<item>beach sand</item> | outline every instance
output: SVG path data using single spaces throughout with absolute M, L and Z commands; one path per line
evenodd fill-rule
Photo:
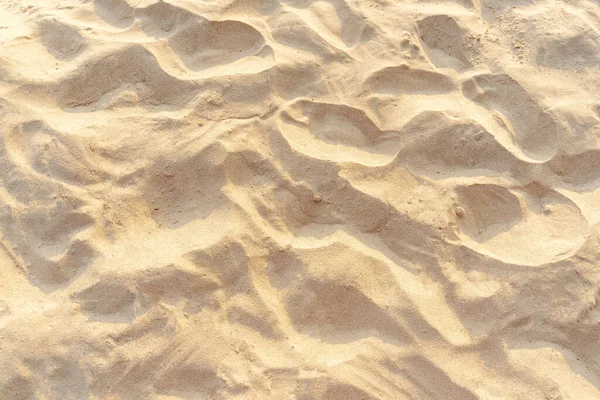
M 600 400 L 600 5 L 599 0 L 320 0 L 0 0 L 0 400 L 188 399 Z

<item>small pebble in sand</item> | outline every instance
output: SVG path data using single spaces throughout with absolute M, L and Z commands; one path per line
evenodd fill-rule
M 456 207 L 454 211 L 455 215 L 460 218 L 464 217 L 465 216 L 465 212 L 464 208 L 460 207 Z
M 315 194 L 313 198 L 313 201 L 317 203 L 321 202 L 322 200 L 322 195 L 318 194 Z

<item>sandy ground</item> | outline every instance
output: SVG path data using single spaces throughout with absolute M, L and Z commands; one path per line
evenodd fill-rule
M 0 400 L 157 399 L 278 399 L 600 400 L 600 3 L 596 0 L 465 0 L 447 1 L 385 0 L 168 0 L 0 0 Z

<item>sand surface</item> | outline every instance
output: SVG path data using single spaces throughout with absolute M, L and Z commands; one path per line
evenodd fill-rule
M 0 400 L 191 399 L 600 400 L 600 1 L 596 0 L 320 0 L 0 0 Z

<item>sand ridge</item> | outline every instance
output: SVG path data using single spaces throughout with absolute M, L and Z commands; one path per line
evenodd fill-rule
M 595 0 L 554 1 L 504 0 L 282 0 L 0 0 L 0 399 L 416 399 L 465 400 L 522 399 L 600 399 L 600 273 L 599 268 L 600 172 L 600 4 Z

